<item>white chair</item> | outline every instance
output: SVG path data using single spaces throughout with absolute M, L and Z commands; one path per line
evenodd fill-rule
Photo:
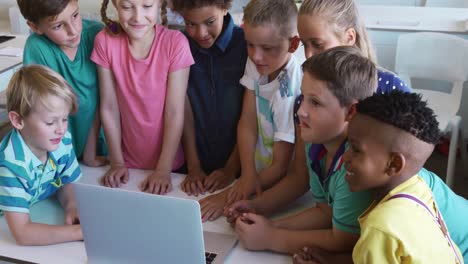
M 451 131 L 446 180 L 447 185 L 453 187 L 455 164 L 457 153 L 457 144 L 459 141 L 463 165 L 464 167 L 467 162 L 466 146 L 461 125 L 461 117 L 457 115 L 461 102 L 463 86 L 468 77 L 468 41 L 455 36 L 442 33 L 424 32 L 419 33 L 410 33 L 400 35 L 397 46 L 395 70 L 400 77 L 417 93 L 421 93 L 437 116 L 441 132 L 447 134 Z M 430 80 L 438 80 L 452 83 L 452 87 L 451 91 L 447 92 L 428 90 L 424 90 L 424 87 L 413 87 L 411 84 L 411 78 L 416 78 Z

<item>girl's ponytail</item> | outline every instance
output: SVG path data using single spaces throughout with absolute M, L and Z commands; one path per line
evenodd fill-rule
M 118 22 L 112 20 L 107 17 L 107 9 L 109 2 L 109 0 L 103 0 L 100 11 L 101 13 L 101 19 L 104 24 L 105 24 L 107 31 L 115 35 L 119 34 L 121 32 L 121 28 Z
M 160 11 L 161 17 L 161 23 L 163 26 L 167 26 L 168 25 L 167 12 L 167 0 L 161 0 L 161 13 Z

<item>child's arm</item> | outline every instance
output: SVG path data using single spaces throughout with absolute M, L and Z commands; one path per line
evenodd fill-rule
M 277 252 L 292 254 L 299 251 L 305 245 L 317 247 L 326 250 L 334 252 L 346 252 L 351 251 L 358 239 L 359 235 L 346 232 L 335 227 L 327 229 L 311 230 L 292 230 L 275 227 L 271 222 L 262 216 L 249 213 L 246 213 L 237 219 L 235 228 L 241 242 L 247 249 L 254 250 L 271 250 Z M 312 217 L 309 221 L 315 221 Z
M 292 155 L 294 148 L 294 144 L 287 142 L 282 141 L 278 141 L 273 143 L 273 153 L 272 162 L 270 166 L 262 170 L 259 174 L 259 179 L 263 190 L 269 188 L 276 183 L 282 178 L 286 175 Z
M 294 201 L 309 190 L 309 177 L 306 162 L 305 149 L 305 145 L 300 136 L 300 128 L 296 125 L 295 135 L 296 133 L 295 139 L 293 163 L 293 171 L 288 173 L 276 184 L 262 193 L 262 195 L 256 197 L 252 200 L 244 200 L 234 203 L 225 213 L 229 222 L 233 223 L 241 212 L 255 212 L 259 214 L 266 215 L 273 213 Z
M 66 184 L 60 188 L 57 192 L 57 198 L 65 212 L 65 224 L 67 225 L 80 224 L 79 219 L 75 198 L 73 187 L 71 184 Z
M 11 232 L 17 243 L 17 244 L 25 246 L 42 245 L 47 245 L 72 241 L 82 240 L 83 239 L 80 225 L 68 225 L 56 226 L 36 223 L 32 223 L 28 213 L 10 212 L 5 211 L 4 214 L 5 218 Z
M 328 229 L 332 228 L 332 209 L 328 204 L 324 203 L 317 203 L 315 207 L 307 209 L 297 214 L 287 217 L 279 219 L 273 222 L 273 226 L 280 228 L 296 230 L 315 229 Z
M 97 146 L 100 130 L 100 126 L 101 124 L 99 114 L 100 113 L 96 112 L 93 123 L 89 132 L 86 144 L 84 149 L 83 156 L 83 163 L 88 166 L 93 167 L 105 166 L 108 162 L 107 158 L 103 156 L 97 156 Z
M 296 252 L 293 256 L 293 264 L 314 264 L 312 263 L 321 264 L 328 264 L 328 263 L 332 264 L 337 263 L 344 264 L 348 264 L 348 263 L 352 264 L 353 262 L 352 256 L 350 252 L 342 253 L 334 253 L 323 250 L 318 248 L 305 246 L 300 252 Z M 370 261 L 365 261 L 362 263 L 369 262 Z
M 224 167 L 224 168 L 213 171 L 205 180 L 205 189 L 210 192 L 213 192 L 219 189 L 221 189 L 229 185 L 233 181 L 234 181 L 239 172 L 241 167 L 240 164 L 240 159 L 239 154 L 238 145 L 236 144 L 229 158 Z
M 231 189 L 226 200 L 228 205 L 241 199 L 247 199 L 250 194 L 256 189 L 260 189 L 260 186 L 257 182 L 257 174 L 255 164 L 255 153 L 258 133 L 257 122 L 256 100 L 254 91 L 247 89 L 244 94 L 242 111 L 240 120 L 238 126 L 238 144 L 240 156 L 241 168 L 241 176 Z
M 121 183 L 126 183 L 128 180 L 128 170 L 125 165 L 123 158 L 121 146 L 121 130 L 120 113 L 115 90 L 115 84 L 113 75 L 110 69 L 97 65 L 97 69 L 100 88 L 100 110 L 101 118 L 108 146 L 110 162 L 111 168 L 106 173 L 102 179 L 102 183 L 106 186 L 111 187 L 120 187 Z
M 206 176 L 206 174 L 201 167 L 200 162 L 198 155 L 196 143 L 196 132 L 195 128 L 192 108 L 189 100 L 187 96 L 185 98 L 185 119 L 182 140 L 184 151 L 186 158 L 187 167 L 188 173 L 184 180 L 181 184 L 181 189 L 189 195 L 193 195 L 198 196 L 198 194 L 203 194 L 205 190 L 203 182 Z
M 165 194 L 171 190 L 171 183 L 170 174 L 172 169 L 172 165 L 175 158 L 177 149 L 179 146 L 183 129 L 184 117 L 184 102 L 186 95 L 187 86 L 188 82 L 190 67 L 187 67 L 170 73 L 168 77 L 167 93 L 166 95 L 164 113 L 164 122 L 163 141 L 161 153 L 157 166 L 154 172 L 145 179 L 140 186 L 142 191 L 157 194 Z

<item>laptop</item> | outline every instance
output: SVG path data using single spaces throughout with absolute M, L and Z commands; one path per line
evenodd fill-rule
M 191 263 L 198 264 L 211 263 L 215 264 L 222 263 L 234 246 L 237 240 L 235 236 L 211 232 L 203 232 L 199 202 L 192 200 L 109 188 L 93 185 L 74 183 L 74 187 L 86 251 L 88 258 L 88 263 L 167 263 L 182 264 Z

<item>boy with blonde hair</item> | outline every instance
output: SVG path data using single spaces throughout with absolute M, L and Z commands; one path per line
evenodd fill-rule
M 274 184 L 285 175 L 293 152 L 295 134 L 293 117 L 293 108 L 294 100 L 299 94 L 302 73 L 299 62 L 292 54 L 298 47 L 299 41 L 297 34 L 297 7 L 292 0 L 253 0 L 244 8 L 244 31 L 247 44 L 248 56 L 245 72 L 239 83 L 247 88 L 244 95 L 242 112 L 238 127 L 238 142 L 241 164 L 241 175 L 233 187 L 219 194 L 202 200 L 202 210 L 207 207 L 212 213 L 210 219 L 214 219 L 222 213 L 222 205 L 229 205 L 238 200 L 247 198 Z
M 63 76 L 78 96 L 80 106 L 78 111 L 75 115 L 70 117 L 69 130 L 73 137 L 73 143 L 77 158 L 83 161 L 87 166 L 101 166 L 107 164 L 107 159 L 103 155 L 107 154 L 106 146 L 103 133 L 100 133 L 100 120 L 98 112 L 99 90 L 95 63 L 90 60 L 90 56 L 93 49 L 95 36 L 104 27 L 101 23 L 94 21 L 81 19 L 78 0 L 17 0 L 18 6 L 28 25 L 34 33 L 29 36 L 25 45 L 23 61 L 24 65 L 33 64 L 45 65 Z
M 58 74 L 43 66 L 34 65 L 23 67 L 14 74 L 7 89 L 7 108 L 10 121 L 14 129 L 0 142 L 0 211 L 4 214 L 6 221 L 13 236 L 19 245 L 45 245 L 83 239 L 72 187 L 68 184 L 77 181 L 81 175 L 81 171 L 75 155 L 70 134 L 67 130 L 69 114 L 76 112 L 78 106 L 74 92 L 64 79 Z M 65 225 L 55 226 L 31 222 L 29 210 L 32 205 L 51 196 L 55 193 L 65 212 Z

